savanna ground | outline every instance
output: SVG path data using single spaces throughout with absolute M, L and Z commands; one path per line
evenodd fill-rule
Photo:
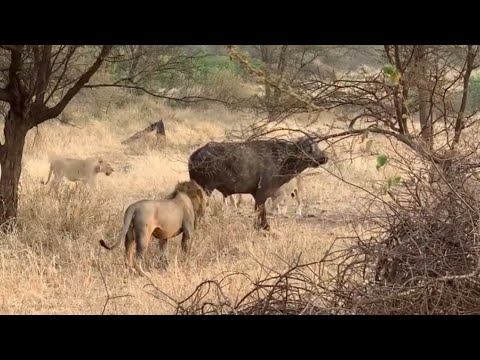
M 237 273 L 223 289 L 224 295 L 233 300 L 242 296 L 254 280 L 272 269 L 279 272 L 300 255 L 305 262 L 319 259 L 336 238 L 349 237 L 364 193 L 356 187 L 348 185 L 340 178 L 371 189 L 374 181 L 388 178 L 390 170 L 376 171 L 375 157 L 363 154 L 361 145 L 350 148 L 349 141 L 330 149 L 331 162 L 315 171 L 308 171 L 304 181 L 304 208 L 302 218 L 295 216 L 295 200 L 287 200 L 288 208 L 287 216 L 268 213 L 272 231 L 267 234 L 253 230 L 253 202 L 249 195 L 245 195 L 246 203 L 238 210 L 223 205 L 220 196 L 208 210 L 208 214 L 195 235 L 189 258 L 181 262 L 180 236 L 169 241 L 168 250 L 170 265 L 167 271 L 153 268 L 149 278 L 132 277 L 124 281 L 124 244 L 110 252 L 100 247 L 99 238 L 111 242 L 118 234 L 122 224 L 124 208 L 138 199 L 161 197 L 171 191 L 177 182 L 188 179 L 187 160 L 191 152 L 208 141 L 224 139 L 228 131 L 252 120 L 246 115 L 233 112 L 214 104 L 193 108 L 173 108 L 161 101 L 145 97 L 135 97 L 134 101 L 125 102 L 91 101 L 87 104 L 78 101 L 67 108 L 64 119 L 74 126 L 54 121 L 48 122 L 29 132 L 25 148 L 20 189 L 19 226 L 0 235 L 0 314 L 156 314 L 171 314 L 175 309 L 169 297 L 178 300 L 185 299 L 203 280 L 218 279 L 230 273 Z M 40 183 L 48 174 L 48 157 L 49 153 L 75 157 L 101 156 L 113 166 L 115 172 L 109 177 L 99 173 L 96 190 L 89 190 L 80 185 L 65 182 L 58 194 Z M 142 143 L 131 146 L 121 145 L 121 141 L 159 118 L 164 119 L 167 135 L 166 147 L 146 146 Z M 324 125 L 331 124 L 332 118 L 324 116 L 315 126 L 320 131 Z M 158 243 L 153 240 L 149 253 L 151 259 L 157 253 Z M 117 97 L 129 96 L 118 92 Z

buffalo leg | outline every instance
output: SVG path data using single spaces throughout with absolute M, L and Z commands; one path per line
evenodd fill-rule
M 265 203 L 268 197 L 261 193 L 259 195 L 258 193 L 254 196 L 255 198 L 255 210 L 257 214 L 257 217 L 255 223 L 255 229 L 257 230 L 261 229 L 266 230 L 270 230 L 270 226 L 268 223 L 266 215 L 266 210 Z

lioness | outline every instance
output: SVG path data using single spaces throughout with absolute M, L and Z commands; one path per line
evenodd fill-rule
M 188 253 L 189 241 L 198 224 L 198 220 L 204 215 L 207 204 L 207 196 L 201 187 L 194 181 L 186 181 L 177 184 L 174 191 L 164 199 L 156 200 L 140 200 L 130 205 L 125 211 L 123 228 L 115 243 L 107 246 L 104 240 L 99 240 L 102 246 L 110 250 L 118 246 L 123 239 L 125 239 L 126 255 L 126 264 L 129 269 L 135 268 L 141 276 L 145 274 L 140 263 L 143 259 L 144 252 L 148 247 L 152 236 L 159 239 L 161 263 L 164 267 L 168 263 L 166 254 L 167 240 L 183 233 L 181 242 L 182 250 L 185 255 Z M 136 249 L 136 259 L 132 258 Z
M 228 205 L 228 201 L 230 201 L 230 204 L 234 206 L 235 210 L 236 209 L 243 203 L 243 194 L 233 194 L 231 195 L 226 196 L 228 197 L 224 197 L 224 204 L 227 205 Z
M 49 182 L 52 174 L 54 175 L 54 179 L 52 180 L 57 186 L 64 177 L 71 181 L 80 181 L 93 187 L 96 187 L 96 177 L 98 173 L 104 173 L 108 176 L 114 172 L 111 166 L 101 158 L 95 158 L 93 157 L 85 159 L 59 158 L 50 157 L 50 167 L 47 182 L 41 181 L 44 186 Z
M 285 200 L 289 196 L 295 199 L 297 203 L 296 214 L 300 216 L 302 215 L 302 211 L 303 203 L 302 198 L 303 188 L 303 184 L 300 176 L 297 176 L 286 183 L 277 190 L 271 198 L 271 206 L 277 209 L 278 213 L 282 213 L 281 212 L 280 204 L 284 204 Z M 286 212 L 286 208 L 284 208 L 284 213 Z
M 274 209 L 276 209 L 278 213 L 282 213 L 281 205 L 283 205 L 288 197 L 295 198 L 297 205 L 296 214 L 301 216 L 302 212 L 303 203 L 302 199 L 303 187 L 302 181 L 300 176 L 298 176 L 283 185 L 269 198 L 268 198 L 266 203 Z M 223 198 L 224 202 L 227 206 L 228 201 L 237 209 L 244 200 L 241 194 L 233 194 Z M 284 208 L 283 213 L 286 213 L 286 208 Z

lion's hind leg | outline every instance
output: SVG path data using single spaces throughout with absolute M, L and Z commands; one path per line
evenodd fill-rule
M 160 266 L 162 269 L 166 269 L 168 266 L 167 247 L 168 240 L 166 239 L 159 239 L 160 260 Z
M 144 225 L 143 227 L 135 229 L 136 241 L 136 257 L 134 266 L 138 273 L 143 276 L 148 276 L 143 269 L 143 265 L 145 264 L 145 254 L 148 247 L 149 241 L 151 237 L 151 233 L 147 231 L 147 229 Z
M 187 259 L 191 249 L 192 236 L 194 232 L 194 227 L 193 222 L 187 221 L 185 221 L 182 226 L 182 237 L 181 241 L 182 259 L 181 261 L 183 262 Z
M 133 274 L 134 270 L 135 261 L 134 257 L 136 249 L 135 242 L 135 232 L 133 231 L 133 227 L 130 227 L 125 237 L 125 245 L 126 253 L 125 264 L 129 272 L 129 274 Z

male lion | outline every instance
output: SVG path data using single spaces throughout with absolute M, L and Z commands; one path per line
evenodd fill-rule
M 64 177 L 71 181 L 80 181 L 93 187 L 96 187 L 96 177 L 98 173 L 104 173 L 108 176 L 114 172 L 111 166 L 101 158 L 97 158 L 93 157 L 85 159 L 62 158 L 60 157 L 56 158 L 50 157 L 50 167 L 47 182 L 41 181 L 43 185 L 47 185 L 53 172 L 54 177 L 53 181 L 57 186 Z
M 123 239 L 125 239 L 126 257 L 126 264 L 130 271 L 133 267 L 140 275 L 145 275 L 140 262 L 143 261 L 144 252 L 148 247 L 152 236 L 159 239 L 161 263 L 164 267 L 168 264 L 166 252 L 167 246 L 167 240 L 182 234 L 181 244 L 183 253 L 187 254 L 191 237 L 198 224 L 198 220 L 204 215 L 207 204 L 207 196 L 203 189 L 194 181 L 186 181 L 177 184 L 174 191 L 164 199 L 156 200 L 140 200 L 130 205 L 125 211 L 123 228 L 115 243 L 111 245 L 107 245 L 104 240 L 100 240 L 100 244 L 107 249 L 110 250 L 118 246 Z M 136 249 L 136 260 L 132 257 Z

